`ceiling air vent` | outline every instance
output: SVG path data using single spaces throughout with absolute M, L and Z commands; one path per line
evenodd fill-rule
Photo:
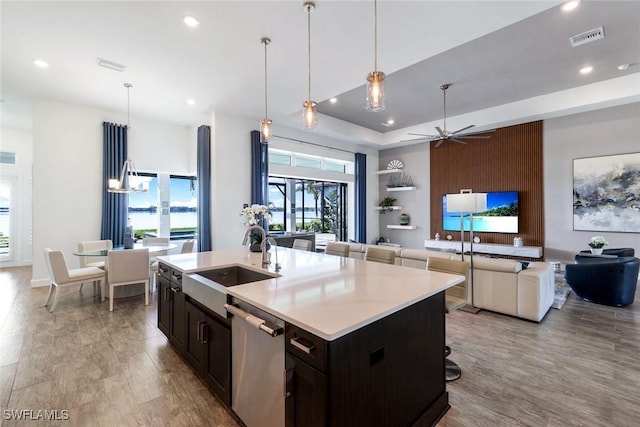
M 605 36 L 603 27 L 598 27 L 600 28 L 593 29 L 583 33 L 570 37 L 570 42 L 572 47 L 575 47 L 601 39 L 603 39 Z
M 100 66 L 117 71 L 122 72 L 126 67 L 126 66 L 109 60 L 98 57 L 97 60 L 97 64 Z

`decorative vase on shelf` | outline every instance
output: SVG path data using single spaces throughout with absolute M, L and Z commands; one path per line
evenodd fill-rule
M 399 225 L 409 225 L 410 221 L 410 217 L 408 214 L 404 213 L 403 213 L 398 217 L 398 221 Z
M 602 255 L 603 251 L 603 248 L 590 248 L 592 254 L 595 255 Z

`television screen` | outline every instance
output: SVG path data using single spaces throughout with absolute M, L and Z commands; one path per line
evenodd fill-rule
M 473 214 L 473 228 L 474 232 L 518 233 L 518 192 L 514 191 L 506 192 L 487 192 L 487 211 Z M 460 213 L 447 212 L 446 195 L 443 195 L 443 230 L 448 231 L 460 231 Z M 464 213 L 464 231 L 470 231 L 469 217 L 469 213 Z

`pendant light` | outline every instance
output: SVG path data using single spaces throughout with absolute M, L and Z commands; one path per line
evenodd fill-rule
M 304 127 L 307 129 L 314 129 L 317 125 L 317 103 L 311 100 L 311 42 L 310 17 L 311 13 L 315 8 L 314 2 L 306 1 L 303 6 L 307 12 L 308 40 L 308 95 L 307 99 L 303 104 L 303 113 Z
M 375 112 L 385 110 L 385 103 L 384 85 L 385 73 L 377 70 L 377 0 L 374 0 L 374 71 L 370 72 L 367 77 L 367 82 L 366 109 Z
M 138 174 L 133 161 L 129 158 L 123 163 L 119 179 L 108 179 L 108 192 L 117 193 L 148 192 L 149 188 L 149 182 L 140 178 Z M 126 128 L 129 129 L 130 109 L 130 89 L 133 85 L 129 83 L 124 83 L 124 86 L 127 90 L 127 123 Z
M 260 125 L 260 129 L 262 137 L 262 143 L 267 143 L 270 138 L 272 134 L 271 126 L 272 122 L 268 117 L 268 107 L 267 84 L 267 46 L 271 41 L 268 37 L 263 37 L 260 42 L 264 44 L 264 77 L 265 99 L 265 117 L 261 120 Z

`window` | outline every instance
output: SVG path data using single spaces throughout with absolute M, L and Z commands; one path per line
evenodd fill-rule
M 159 223 L 157 202 L 158 198 L 158 179 L 156 174 L 139 173 L 140 178 L 149 182 L 149 191 L 144 193 L 128 193 L 128 217 L 133 228 L 136 239 L 142 239 L 147 234 L 158 235 Z
M 149 183 L 149 191 L 145 193 L 129 193 L 128 213 L 134 233 L 136 239 L 141 239 L 147 236 L 169 236 L 175 239 L 188 239 L 195 238 L 197 234 L 197 181 L 195 177 L 162 174 L 144 173 L 139 173 L 140 177 Z
M 14 243 L 12 240 L 14 225 L 13 217 L 15 216 L 15 212 L 12 208 L 14 193 L 15 180 L 11 178 L 1 178 L 0 181 L 0 260 L 6 261 L 11 259 L 13 250 Z
M 316 169 L 322 169 L 322 161 L 319 159 L 300 156 L 298 156 L 300 155 L 296 156 L 296 161 L 295 163 L 296 167 L 300 167 Z
M 16 163 L 16 154 L 17 153 L 13 152 L 0 151 L 0 164 L 4 164 L 15 165 Z
M 291 166 L 291 156 L 287 154 L 276 152 L 274 152 L 270 150 L 268 154 L 269 156 L 269 163 L 276 164 Z
M 195 177 L 181 176 L 177 176 L 171 175 L 169 188 L 170 199 L 169 212 L 170 232 L 172 238 L 195 238 L 197 227 L 197 181 Z
M 269 181 L 269 206 L 272 218 L 269 222 L 269 231 L 309 231 L 313 232 L 335 234 L 338 240 L 347 240 L 347 184 L 334 182 L 278 177 L 270 176 Z

